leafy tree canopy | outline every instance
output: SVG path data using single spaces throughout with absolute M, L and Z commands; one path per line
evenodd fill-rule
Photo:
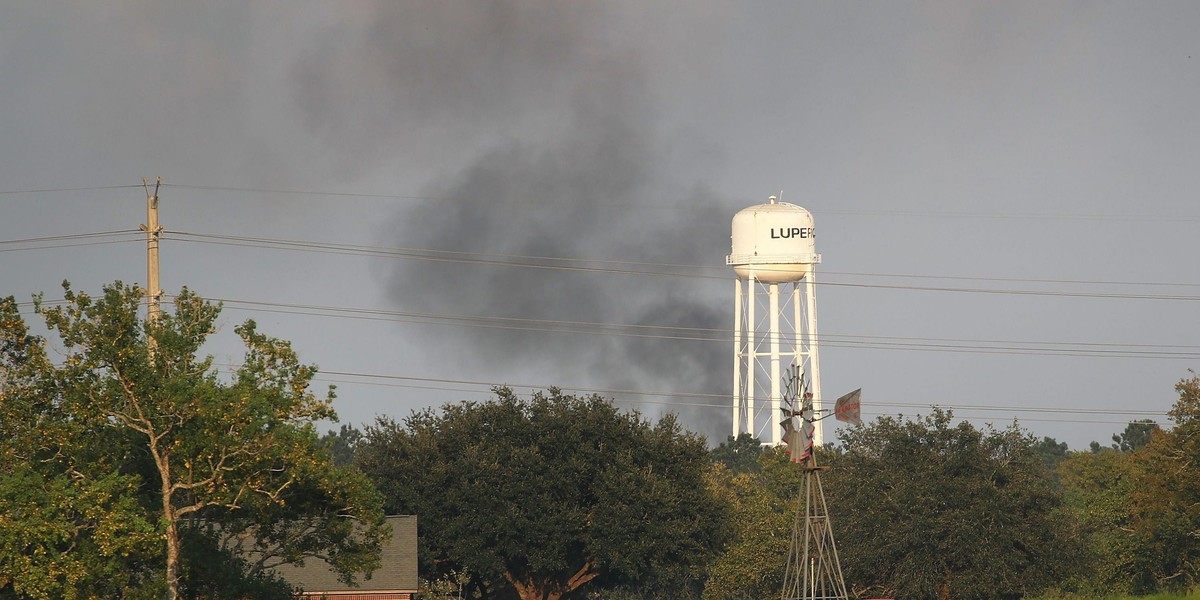
M 342 424 L 337 432 L 330 431 L 320 437 L 320 443 L 329 453 L 335 463 L 339 466 L 353 465 L 355 448 L 362 438 L 362 432 L 350 425 Z
M 472 594 L 485 598 L 507 587 L 524 599 L 557 599 L 591 582 L 590 589 L 645 583 L 665 588 L 664 576 L 679 576 L 670 587 L 693 586 L 722 539 L 722 510 L 704 480 L 710 459 L 703 438 L 683 431 L 670 414 L 652 425 L 635 413 L 623 413 L 598 396 L 576 397 L 554 389 L 536 393 L 531 400 L 521 400 L 508 388 L 497 388 L 494 400 L 477 404 L 461 403 L 415 413 L 401 423 L 383 417 L 367 429 L 356 453 L 358 463 L 384 493 L 389 511 L 419 514 L 422 558 L 430 575 L 464 571 L 476 579 Z
M 1057 467 L 1067 505 L 1076 516 L 1084 542 L 1083 568 L 1060 584 L 1062 589 L 1093 597 L 1148 592 L 1155 588 L 1150 580 L 1138 573 L 1145 570 L 1141 564 L 1146 554 L 1131 534 L 1132 518 L 1129 500 L 1136 485 L 1136 464 L 1134 454 L 1106 449 L 1098 452 L 1073 452 Z
M 767 448 L 758 454 L 758 469 L 736 473 L 718 462 L 711 476 L 715 485 L 731 508 L 729 520 L 732 536 L 720 555 L 711 563 L 709 576 L 703 591 L 703 600 L 752 599 L 778 597 L 783 585 L 785 561 L 802 478 L 798 465 L 791 462 L 790 454 L 785 447 Z
M 1145 446 L 1150 442 L 1152 432 L 1160 429 L 1157 423 L 1149 419 L 1129 422 L 1121 434 L 1112 436 L 1113 443 L 1112 448 L 1123 452 L 1132 452 Z
M 716 448 L 712 452 L 712 459 L 723 464 L 729 469 L 735 473 L 757 472 L 761 469 L 758 460 L 763 451 L 763 447 L 761 441 L 750 433 L 744 432 L 735 437 L 730 436 Z
M 1179 397 L 1168 415 L 1175 425 L 1169 432 L 1151 428 L 1149 443 L 1134 452 L 1136 480 L 1131 492 L 1131 531 L 1134 545 L 1137 550 L 1138 581 L 1147 589 L 1185 590 L 1200 584 L 1200 460 L 1200 375 L 1179 381 L 1176 387 Z
M 930 416 L 911 420 L 883 417 L 868 425 L 842 431 L 842 451 L 829 457 L 825 488 L 848 585 L 883 596 L 915 599 L 1015 599 L 1039 591 L 1065 577 L 1077 554 L 1078 545 L 1059 494 L 1052 488 L 1034 439 L 1016 428 L 980 430 L 963 421 L 954 426 L 950 412 L 937 410 Z
M 270 559 L 293 561 L 318 554 L 326 558 L 346 576 L 375 566 L 384 525 L 380 498 L 360 472 L 334 467 L 318 446 L 313 421 L 334 418 L 331 392 L 322 399 L 308 389 L 316 368 L 301 364 L 289 343 L 260 334 L 251 320 L 236 328 L 247 350 L 232 379 L 220 377 L 211 358 L 199 355 L 221 309 L 185 289 L 174 300 L 175 311 L 148 322 L 138 316 L 142 290 L 116 282 L 95 298 L 64 285 L 66 303 L 50 306 L 36 301 L 36 310 L 56 339 L 56 360 L 49 359 L 47 340 L 31 334 L 12 298 L 0 300 L 0 435 L 0 588 L 34 598 L 175 596 L 190 588 L 193 596 L 221 597 L 209 583 L 230 578 L 265 578 Z M 238 565 L 236 572 L 187 568 L 186 560 L 199 560 L 200 551 L 185 556 L 185 537 L 230 558 L 213 564 Z

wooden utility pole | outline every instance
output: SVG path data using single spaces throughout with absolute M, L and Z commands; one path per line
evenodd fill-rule
M 147 296 L 147 321 L 149 325 L 157 321 L 161 314 L 160 299 L 162 294 L 159 281 L 159 241 L 162 230 L 159 224 L 158 215 L 158 193 L 161 182 L 161 176 L 156 181 L 153 194 L 150 193 L 147 177 L 142 179 L 147 195 L 147 224 L 142 226 L 141 230 L 147 233 L 147 267 L 148 271 Z M 148 342 L 152 353 L 156 346 L 155 339 L 151 336 Z

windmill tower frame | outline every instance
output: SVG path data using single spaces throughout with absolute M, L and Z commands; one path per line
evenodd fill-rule
M 820 476 L 821 471 L 829 468 L 816 465 L 812 455 L 803 467 L 804 475 L 792 532 L 781 600 L 849 600 Z
M 821 420 L 831 416 L 843 421 L 860 424 L 860 389 L 840 397 L 831 413 L 822 414 L 813 408 L 812 398 L 798 365 L 793 365 L 786 392 L 783 426 L 792 461 L 800 464 L 804 473 L 791 535 L 781 600 L 849 600 L 820 474 L 829 467 L 818 466 L 812 434 Z

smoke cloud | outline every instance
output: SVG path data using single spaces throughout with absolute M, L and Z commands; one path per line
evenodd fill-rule
M 396 215 L 388 245 L 480 254 L 493 261 L 497 255 L 718 265 L 728 248 L 730 215 L 697 178 L 682 177 L 671 165 L 682 149 L 663 125 L 646 67 L 648 48 L 628 45 L 620 35 L 623 15 L 609 3 L 538 4 L 506 1 L 489 3 L 381 4 L 373 7 L 363 45 L 338 52 L 327 47 L 298 74 L 303 107 L 332 144 L 346 144 L 360 158 L 379 152 L 381 144 L 403 144 L 410 153 L 429 153 L 418 161 L 437 171 L 422 194 L 435 199 Z M 407 311 L 536 320 L 525 328 L 443 327 L 430 343 L 445 357 L 462 357 L 506 380 L 679 393 L 728 393 L 727 345 L 716 341 L 682 341 L 666 327 L 728 329 L 725 281 L 415 260 L 401 261 L 386 276 L 395 302 Z M 635 335 L 533 332 L 544 320 L 654 326 Z M 686 426 L 721 441 L 728 427 L 725 411 L 674 405 L 664 409 L 679 413 Z M 382 117 L 366 125 L 324 121 L 328 104 L 360 103 L 362 111 Z M 668 401 L 712 404 L 712 400 L 695 397 Z M 347 95 L 347 88 L 365 86 L 373 93 Z M 661 412 L 655 403 L 640 407 L 650 416 Z

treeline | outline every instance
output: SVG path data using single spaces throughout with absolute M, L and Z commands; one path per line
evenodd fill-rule
M 361 432 L 346 426 L 323 441 L 359 467 L 383 490 L 390 511 L 417 513 L 421 516 L 422 574 L 445 590 L 475 598 L 551 598 L 568 597 L 685 599 L 772 598 L 779 593 L 802 474 L 784 449 L 767 449 L 747 434 L 707 451 L 669 416 L 653 426 L 635 413 L 619 413 L 604 399 L 568 397 L 555 389 L 524 402 L 502 388 L 490 403 L 450 405 L 442 412 L 425 411 L 400 422 L 385 418 Z M 1011 599 L 1042 595 L 1087 597 L 1192 590 L 1200 578 L 1200 377 L 1180 381 L 1170 431 L 1146 421 L 1132 423 L 1108 445 L 1075 452 L 1051 438 L 1037 438 L 1017 426 L 979 429 L 941 409 L 921 418 L 887 417 L 841 432 L 841 444 L 818 451 L 818 460 L 831 467 L 823 477 L 846 581 L 855 596 L 916 599 Z M 609 433 L 616 424 L 639 435 Z
M 1094 442 L 1088 450 L 1073 451 L 1049 437 L 1038 439 L 1015 426 L 1000 430 L 953 422 L 951 413 L 935 410 L 931 416 L 913 419 L 886 417 L 841 433 L 842 444 L 819 453 L 819 461 L 832 467 L 822 476 L 847 585 L 861 597 L 992 599 L 1038 596 L 1090 598 L 1194 590 L 1200 583 L 1200 471 L 1200 379 L 1193 377 L 1178 383 L 1180 398 L 1170 415 L 1176 426 L 1167 432 L 1150 422 L 1133 422 L 1106 447 Z M 779 558 L 765 550 L 791 527 L 782 514 L 794 509 L 799 476 L 784 451 L 760 450 L 756 440 L 746 437 L 725 442 L 713 454 L 728 472 L 740 533 L 710 571 L 706 591 L 721 591 L 708 597 L 768 597 L 781 578 Z
M 174 312 L 148 322 L 138 316 L 142 290 L 116 283 L 95 298 L 66 288 L 65 304 L 35 307 L 50 337 L 33 334 L 13 299 L 0 299 L 0 598 L 98 598 L 285 599 L 296 594 L 270 567 L 321 557 L 347 580 L 360 580 L 378 566 L 385 514 L 416 514 L 419 522 L 419 558 L 426 598 L 670 600 L 764 599 L 778 597 L 802 474 L 785 453 L 746 435 L 712 449 L 669 415 L 653 421 L 596 396 L 575 396 L 553 388 L 524 399 L 501 387 L 489 401 L 453 404 L 318 436 L 315 423 L 333 418 L 332 392 L 318 396 L 310 387 L 316 368 L 303 364 L 287 342 L 263 335 L 251 321 L 237 327 L 246 351 L 234 375 L 222 375 L 200 351 L 221 310 L 185 289 L 176 298 Z M 884 417 L 841 433 L 839 445 L 818 450 L 817 460 L 830 467 L 823 479 L 846 581 L 857 597 L 982 600 L 1075 594 L 1080 597 L 1190 589 L 1200 582 L 1200 377 L 1181 380 L 1168 431 L 1147 422 L 1132 423 L 1108 445 L 1073 452 L 1051 438 L 1037 438 L 1020 428 L 977 428 L 942 410 L 921 418 Z

